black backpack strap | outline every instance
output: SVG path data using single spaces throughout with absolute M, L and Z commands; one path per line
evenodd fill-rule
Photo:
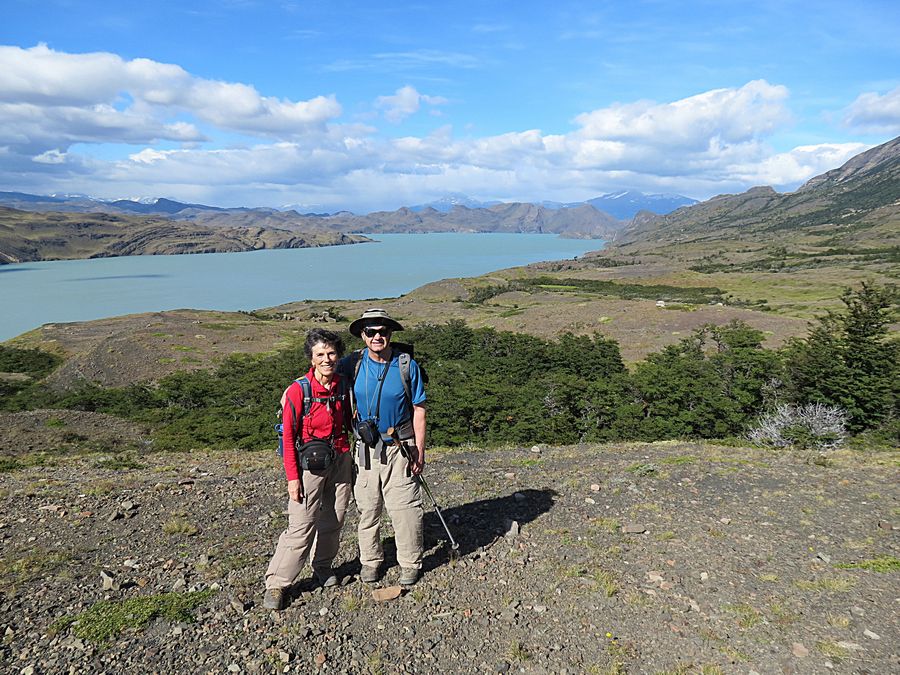
M 405 352 L 400 352 L 398 358 L 400 373 L 406 399 L 408 409 L 411 421 L 413 412 L 413 406 L 411 392 L 411 380 L 410 363 L 411 359 L 409 354 Z

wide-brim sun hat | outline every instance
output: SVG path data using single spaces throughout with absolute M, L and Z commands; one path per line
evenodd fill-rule
M 360 338 L 362 329 L 368 325 L 382 325 L 394 332 L 404 330 L 401 324 L 389 316 L 386 310 L 378 308 L 370 308 L 363 312 L 360 318 L 356 319 L 350 324 L 349 331 L 352 335 Z

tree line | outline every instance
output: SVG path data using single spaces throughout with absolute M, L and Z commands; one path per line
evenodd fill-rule
M 406 330 L 401 339 L 415 345 L 415 356 L 428 372 L 429 437 L 431 445 L 568 444 L 581 442 L 745 437 L 760 416 L 780 405 L 825 404 L 843 412 L 849 433 L 876 432 L 891 444 L 900 441 L 900 344 L 889 328 L 898 318 L 898 289 L 865 284 L 842 295 L 843 307 L 814 322 L 806 338 L 794 339 L 778 350 L 763 347 L 763 333 L 743 323 L 703 327 L 684 340 L 651 355 L 630 370 L 624 366 L 618 343 L 599 334 L 588 336 L 562 335 L 556 340 L 469 326 L 458 320 Z M 0 390 L 0 408 L 9 411 L 43 408 L 66 408 L 106 412 L 150 427 L 155 448 L 169 450 L 214 447 L 257 449 L 272 446 L 275 409 L 283 388 L 306 368 L 301 343 L 270 356 L 233 355 L 214 371 L 179 372 L 157 382 L 110 389 L 88 384 L 70 393 L 56 394 L 39 383 L 5 382 Z M 38 352 L 1 347 L 0 371 L 46 375 L 59 361 Z

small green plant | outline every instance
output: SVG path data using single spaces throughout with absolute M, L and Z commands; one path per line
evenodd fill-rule
M 511 460 L 511 464 L 525 468 L 532 468 L 541 466 L 543 463 L 543 459 L 527 458 L 516 458 Z
M 507 654 L 511 661 L 522 662 L 526 662 L 530 660 L 532 656 L 525 646 L 519 640 L 514 640 L 511 644 Z
M 0 588 L 13 587 L 17 584 L 26 582 L 36 578 L 46 576 L 56 569 L 62 566 L 72 558 L 68 552 L 55 552 L 36 549 L 19 558 L 5 557 L 0 560 Z
M 0 457 L 0 473 L 6 473 L 18 470 L 19 469 L 24 468 L 25 465 L 21 463 L 18 459 L 10 457 Z
M 348 593 L 343 596 L 341 604 L 344 610 L 348 612 L 355 612 L 362 608 L 364 603 L 360 597 L 353 593 Z
M 597 517 L 590 520 L 591 527 L 605 531 L 611 534 L 616 533 L 620 527 L 620 523 L 616 518 L 608 517 Z
M 103 457 L 94 462 L 94 468 L 113 470 L 138 469 L 144 468 L 144 465 L 140 463 L 133 454 L 122 454 Z
M 855 582 L 851 579 L 832 577 L 825 577 L 815 580 L 798 580 L 793 584 L 802 590 L 816 592 L 845 592 L 849 590 L 853 587 Z
M 799 617 L 797 613 L 777 601 L 770 602 L 768 609 L 768 614 L 771 616 L 773 623 L 781 626 L 785 626 L 794 623 Z
M 141 629 L 155 619 L 160 617 L 179 622 L 191 623 L 195 620 L 191 612 L 213 595 L 214 591 L 206 590 L 201 592 L 175 593 L 139 597 L 118 601 L 103 601 L 96 603 L 75 617 L 63 617 L 54 623 L 53 628 L 57 633 L 71 627 L 77 637 L 99 645 L 106 644 L 126 629 Z
M 848 616 L 843 614 L 838 614 L 830 613 L 826 616 L 828 624 L 832 626 L 838 628 L 846 628 L 850 626 L 851 621 Z
M 636 463 L 625 470 L 637 476 L 642 477 L 656 475 L 659 471 L 659 467 L 652 463 Z
M 384 656 L 380 649 L 377 649 L 366 656 L 366 664 L 369 670 L 372 675 L 382 675 L 384 672 Z
M 163 532 L 168 535 L 179 535 L 192 536 L 199 532 L 198 528 L 183 516 L 175 516 L 163 524 Z
M 619 588 L 615 575 L 609 571 L 598 569 L 590 576 L 599 586 L 607 598 L 618 594 Z
M 66 422 L 58 418 L 50 418 L 45 422 L 45 426 L 49 428 L 60 428 L 66 426 Z
M 860 569 L 882 573 L 886 573 L 900 571 L 900 559 L 892 555 L 887 555 L 876 558 L 858 561 L 853 563 L 842 563 L 835 566 L 840 569 Z
M 733 605 L 727 605 L 723 608 L 737 617 L 739 626 L 745 630 L 753 627 L 761 623 L 764 619 L 760 612 L 747 603 L 740 603 Z
M 691 464 L 697 461 L 698 457 L 691 455 L 683 455 L 681 456 L 671 457 L 662 459 L 661 463 L 665 464 L 678 465 L 684 465 Z
M 851 656 L 849 650 L 842 646 L 832 641 L 820 641 L 816 643 L 816 647 L 820 653 L 834 661 L 839 663 Z

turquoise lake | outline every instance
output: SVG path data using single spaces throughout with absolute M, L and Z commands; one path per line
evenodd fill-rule
M 354 299 L 397 297 L 423 284 L 445 278 L 475 276 L 499 269 L 541 261 L 571 258 L 604 247 L 603 240 L 580 240 L 537 234 L 437 234 L 369 235 L 376 243 L 334 247 L 213 254 L 126 257 L 0 265 L 0 340 L 5 340 L 44 324 L 88 320 L 124 314 L 182 308 L 229 310 L 251 310 L 299 300 Z

